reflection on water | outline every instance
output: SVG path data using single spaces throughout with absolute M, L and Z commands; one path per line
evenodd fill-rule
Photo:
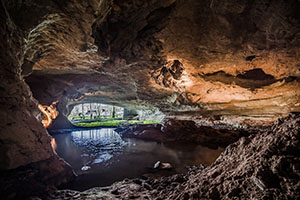
M 93 141 L 101 140 L 103 144 L 104 143 L 111 143 L 111 141 L 118 142 L 122 141 L 122 140 L 118 134 L 111 128 L 102 128 L 104 129 L 99 129 L 81 130 L 76 130 L 71 132 L 72 137 L 76 140 L 80 140 Z
M 135 178 L 148 173 L 153 173 L 151 169 L 156 161 L 171 163 L 174 168 L 168 172 L 163 172 L 168 174 L 186 172 L 186 166 L 201 165 L 210 165 L 219 155 L 224 149 L 211 149 L 199 145 L 187 144 L 166 144 L 134 139 L 123 139 L 111 128 L 104 128 L 102 129 L 80 130 L 75 130 L 53 135 L 57 144 L 56 152 L 70 164 L 78 175 L 77 180 L 65 187 L 70 189 L 83 190 L 97 186 L 104 186 L 109 185 L 116 181 L 119 181 L 125 178 Z

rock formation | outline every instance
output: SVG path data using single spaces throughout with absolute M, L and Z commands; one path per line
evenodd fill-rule
M 251 1 L 211 0 L 153 0 L 149 1 L 135 0 L 91 0 L 85 1 L 75 0 L 65 1 L 47 0 L 43 1 L 33 0 L 20 1 L 14 0 L 1 0 L 0 9 L 0 79 L 0 102 L 2 119 L 0 123 L 1 193 L 6 192 L 9 198 L 17 198 L 18 187 L 14 188 L 15 173 L 27 174 L 24 183 L 35 182 L 37 187 L 23 191 L 24 195 L 34 194 L 54 187 L 72 177 L 71 168 L 55 154 L 50 144 L 51 138 L 41 123 L 41 114 L 37 107 L 38 103 L 48 106 L 57 101 L 59 115 L 53 124 L 54 128 L 71 126 L 65 119 L 73 105 L 84 102 L 108 103 L 133 108 L 159 109 L 169 118 L 186 119 L 208 124 L 219 124 L 266 125 L 291 112 L 300 111 L 300 14 L 300 2 L 296 0 L 285 1 L 255 0 Z M 187 193 L 182 194 L 173 189 L 157 194 L 153 189 L 145 192 L 149 197 L 166 195 L 188 199 L 194 195 L 206 198 L 233 198 L 238 195 L 245 199 L 249 194 L 254 198 L 292 198 L 298 195 L 299 184 L 295 182 L 299 176 L 298 156 L 299 144 L 299 119 L 294 116 L 281 125 L 275 125 L 271 131 L 242 139 L 228 148 L 215 164 L 188 177 L 182 184 Z M 2 185 L 12 178 L 12 182 L 6 186 Z M 268 182 L 265 177 L 273 177 L 272 182 Z M 133 183 L 132 188 L 139 188 Z M 201 186 L 201 193 L 197 190 Z M 201 175 L 201 179 L 195 178 Z
M 75 1 L 71 5 L 66 4 L 64 10 L 53 12 L 29 34 L 25 51 L 25 64 L 32 63 L 33 73 L 26 79 L 37 99 L 42 102 L 48 101 L 48 105 L 60 98 L 75 103 L 96 101 L 126 106 L 137 106 L 156 107 L 169 116 L 196 118 L 200 116 L 219 116 L 224 121 L 235 119 L 236 123 L 264 124 L 262 122 L 272 122 L 280 116 L 284 116 L 293 111 L 299 111 L 299 35 L 299 2 L 295 0 L 288 3 L 271 1 L 235 2 L 206 0 L 202 1 L 180 1 L 170 0 L 145 2 L 141 1 L 108 1 L 82 3 Z
M 51 137 L 47 132 L 40 122 L 41 114 L 37 107 L 37 102 L 32 96 L 31 91 L 21 75 L 21 67 L 23 60 L 23 47 L 24 43 L 23 38 L 23 32 L 16 26 L 8 12 L 5 3 L 1 2 L 0 10 L 1 24 L 0 22 L 1 40 L 0 46 L 1 62 L 0 75 L 2 80 L 0 84 L 1 95 L 0 100 L 1 108 L 0 112 L 2 117 L 0 124 L 1 132 L 0 137 L 1 151 L 0 155 L 1 185 L 0 190 L 3 198 L 20 198 L 25 194 L 30 195 L 42 192 L 69 180 L 74 176 L 71 167 L 58 157 L 50 145 Z M 24 180 L 19 182 L 19 178 Z M 16 174 L 19 173 L 20 177 Z

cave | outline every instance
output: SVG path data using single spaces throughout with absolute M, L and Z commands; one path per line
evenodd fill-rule
M 0 199 L 300 199 L 300 34 L 300 0 L 281 1 L 277 0 L 154 0 L 150 1 L 136 0 L 70 0 L 66 1 L 48 0 L 1 0 L 0 9 L 0 111 L 2 118 L 0 122 Z M 105 127 L 98 124 L 108 119 L 120 121 Z M 77 126 L 86 119 L 83 126 Z M 95 122 L 99 123 L 94 127 L 90 126 Z

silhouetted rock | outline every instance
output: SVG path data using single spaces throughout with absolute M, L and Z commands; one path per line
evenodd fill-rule
M 219 146 L 224 147 L 234 142 L 243 136 L 247 136 L 256 132 L 252 131 L 248 131 L 245 129 L 236 129 L 238 130 L 230 129 L 224 129 L 205 126 L 196 126 L 194 121 L 186 120 L 166 119 L 168 120 L 163 121 L 161 125 L 146 125 L 140 124 L 121 127 L 115 130 L 123 137 L 129 137 L 162 142 L 187 142 L 199 144 L 210 147 L 215 148 Z

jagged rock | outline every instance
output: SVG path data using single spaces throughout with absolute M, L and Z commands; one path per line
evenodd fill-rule
M 155 163 L 153 168 L 155 169 L 159 168 L 159 167 L 161 163 L 162 162 L 158 161 Z
M 161 163 L 161 164 L 160 168 L 163 169 L 171 169 L 172 167 L 173 166 L 169 163 Z

